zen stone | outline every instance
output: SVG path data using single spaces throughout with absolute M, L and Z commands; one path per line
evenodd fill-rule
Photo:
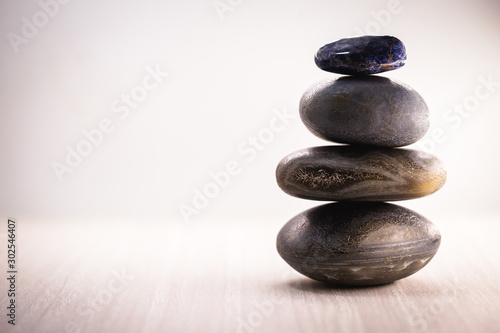
M 321 138 L 333 142 L 391 147 L 398 147 L 412 144 L 424 136 L 430 125 L 428 108 L 422 97 L 414 90 L 408 86 L 383 77 L 367 76 L 369 77 L 342 77 L 338 79 L 317 84 L 304 93 L 300 102 L 300 115 L 303 122 L 310 131 Z
M 396 148 L 369 148 L 362 146 L 325 146 L 304 149 L 290 154 L 281 160 L 276 170 L 277 183 L 284 192 L 293 196 L 306 199 L 336 201 L 346 200 L 351 201 L 384 201 L 413 199 L 432 194 L 441 188 L 445 183 L 447 174 L 441 161 L 436 157 L 428 153 L 416 150 Z
M 360 37 L 348 38 L 341 39 L 335 42 L 325 45 L 318 50 L 315 56 L 315 62 L 318 67 L 323 70 L 340 74 L 361 75 L 373 74 L 393 70 L 398 68 L 404 65 L 407 58 L 405 46 L 399 39 L 391 36 L 364 36 Z
M 385 203 L 351 203 L 343 202 L 323 205 L 308 210 L 291 219 L 280 231 L 277 238 L 277 249 L 282 258 L 297 271 L 313 279 L 333 284 L 358 286 L 382 284 L 404 278 L 418 271 L 432 259 L 440 245 L 440 234 L 437 228 L 428 220 L 417 213 L 402 207 Z

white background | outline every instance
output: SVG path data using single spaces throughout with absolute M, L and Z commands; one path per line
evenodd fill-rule
M 8 34 L 22 35 L 25 16 L 30 23 L 41 9 L 38 1 L 1 1 L 0 6 L 0 196 L 0 211 L 3 217 L 28 218 L 124 217 L 165 219 L 166 223 L 185 223 L 178 210 L 181 204 L 192 205 L 195 188 L 200 190 L 211 181 L 210 173 L 222 170 L 230 160 L 237 160 L 242 171 L 191 220 L 217 213 L 248 214 L 286 214 L 292 216 L 317 203 L 291 197 L 281 192 L 275 181 L 275 167 L 281 158 L 297 149 L 328 144 L 310 133 L 298 118 L 298 103 L 303 92 L 315 82 L 338 76 L 318 70 L 312 56 L 321 45 L 361 33 L 394 35 L 405 43 L 409 57 L 404 68 L 382 74 L 409 84 L 424 96 L 433 117 L 427 141 L 437 129 L 446 137 L 431 150 L 448 165 L 448 181 L 443 189 L 429 197 L 400 203 L 428 215 L 435 211 L 457 214 L 499 213 L 498 147 L 500 112 L 500 19 L 500 3 L 496 1 L 419 1 L 401 0 L 396 8 L 387 1 L 232 1 L 231 10 L 218 13 L 212 1 L 90 1 L 74 0 L 62 5 L 25 43 L 13 47 Z M 59 181 L 52 167 L 54 160 L 64 164 L 67 146 L 75 148 L 84 138 L 82 131 L 97 128 L 103 118 L 111 119 L 116 128 L 72 171 Z M 169 76 L 123 120 L 111 108 L 114 102 L 142 82 L 148 66 L 168 72 Z M 297 116 L 250 161 L 237 148 L 267 127 L 274 115 L 273 109 L 284 110 Z M 472 103 L 481 78 L 498 82 L 493 91 L 470 111 L 452 121 L 443 118 L 447 111 L 468 101 Z

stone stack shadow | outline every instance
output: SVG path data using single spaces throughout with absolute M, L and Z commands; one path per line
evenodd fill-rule
M 305 211 L 291 219 L 280 231 L 277 238 L 277 249 L 282 258 L 297 271 L 313 279 L 337 285 L 363 286 L 387 283 L 406 277 L 418 271 L 428 263 L 438 250 L 441 236 L 434 224 L 421 215 L 406 208 L 385 202 L 419 198 L 433 193 L 441 188 L 446 180 L 446 172 L 442 162 L 431 154 L 416 150 L 399 148 L 416 142 L 424 136 L 429 127 L 429 110 L 423 98 L 409 86 L 375 74 L 396 69 L 404 65 L 406 60 L 406 48 L 400 40 L 391 36 L 364 36 L 338 40 L 319 49 L 314 60 L 320 69 L 346 76 L 316 84 L 304 93 L 299 106 L 302 122 L 313 134 L 328 141 L 344 144 L 308 148 L 297 151 L 283 158 L 275 170 L 278 184 L 285 193 L 299 198 L 322 201 L 335 201 Z

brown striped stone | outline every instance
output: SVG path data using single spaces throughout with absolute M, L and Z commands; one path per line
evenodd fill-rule
M 381 201 L 404 200 L 417 198 L 432 194 L 441 188 L 446 180 L 446 172 L 441 161 L 431 154 L 420 151 L 408 149 L 380 148 L 370 148 L 355 146 L 325 146 L 304 149 L 293 153 L 282 159 L 277 168 L 276 175 L 278 184 L 283 191 L 290 195 L 306 199 L 336 201 Z

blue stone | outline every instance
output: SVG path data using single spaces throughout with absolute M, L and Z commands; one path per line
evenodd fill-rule
M 315 56 L 315 63 L 321 69 L 326 71 L 340 74 L 357 75 L 363 75 L 374 74 L 396 69 L 404 65 L 406 58 L 406 50 L 404 44 L 397 38 L 390 36 L 361 36 L 363 37 L 345 38 L 325 45 L 318 50 Z

